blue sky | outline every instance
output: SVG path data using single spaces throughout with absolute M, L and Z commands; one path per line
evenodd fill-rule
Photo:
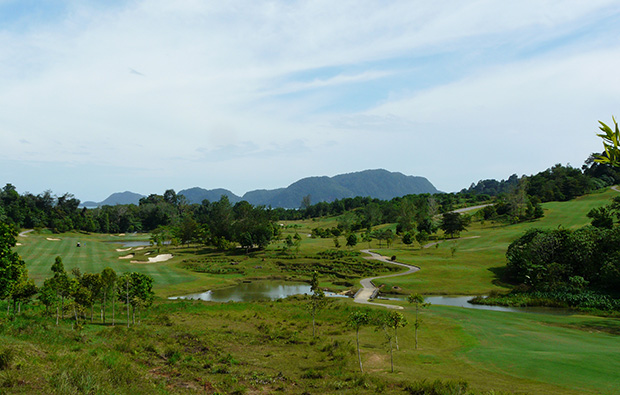
M 21 192 L 74 193 L 79 199 L 101 201 L 112 192 L 128 190 L 144 194 L 195 187 L 229 189 L 240 195 L 254 189 L 284 187 L 301 178 L 379 168 L 427 177 L 441 191 L 457 191 L 483 179 L 536 173 L 559 163 L 580 167 L 589 154 L 602 148 L 596 134 L 599 120 L 610 123 L 612 115 L 620 116 L 620 4 L 616 1 L 308 1 L 234 1 L 220 2 L 180 1 L 48 2 L 0 0 L 0 136 L 4 153 L 0 157 L 0 184 L 12 183 Z

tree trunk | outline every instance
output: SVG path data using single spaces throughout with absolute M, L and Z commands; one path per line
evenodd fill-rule
M 312 314 L 312 333 L 313 339 L 315 336 L 315 317 L 316 309 L 317 308 L 313 307 Z
M 357 328 L 356 331 L 356 340 L 357 346 L 358 360 L 361 373 L 363 373 L 363 370 L 361 358 L 359 340 L 359 328 Z
M 101 319 L 103 323 L 104 325 L 105 323 L 105 312 L 107 297 L 107 291 L 104 291 L 104 295 L 101 307 Z
M 399 347 L 397 333 L 397 327 L 395 327 L 394 330 L 394 335 L 396 347 L 397 350 L 399 350 Z
M 132 325 L 135 325 L 135 314 L 136 306 L 134 305 L 132 305 Z
M 112 326 L 115 326 L 115 297 L 113 296 L 112 301 Z M 113 290 L 113 295 L 114 295 L 115 291 L 115 286 Z
M 21 300 L 18 304 L 18 314 L 21 314 L 21 307 L 22 303 Z
M 391 368 L 391 372 L 394 373 L 393 356 L 393 349 L 392 344 L 392 340 L 391 337 L 389 341 L 390 345 L 390 354 Z
M 126 301 L 127 319 L 127 327 L 129 328 L 129 317 L 130 313 L 129 310 L 129 281 L 127 278 L 126 287 Z
M 415 348 L 417 351 L 418 347 L 418 328 L 419 324 L 418 319 L 418 304 L 416 304 L 416 312 L 415 331 Z

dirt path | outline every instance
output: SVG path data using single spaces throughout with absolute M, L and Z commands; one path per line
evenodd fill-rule
M 365 259 L 372 259 L 404 267 L 408 269 L 406 272 L 403 272 L 389 275 L 366 278 L 359 281 L 362 287 L 355 295 L 354 300 L 356 303 L 369 304 L 377 306 L 381 306 L 392 309 L 404 309 L 400 306 L 370 302 L 370 299 L 373 299 L 378 291 L 378 288 L 373 285 L 372 281 L 378 279 L 407 275 L 418 271 L 420 268 L 415 266 L 389 260 L 389 258 L 373 252 L 367 249 L 360 251 L 370 255 L 369 257 L 365 257 Z
M 452 239 L 448 239 L 440 240 L 436 242 L 429 243 L 423 246 L 422 248 L 428 248 L 441 243 L 451 241 L 455 241 L 471 239 L 480 238 L 480 236 L 471 236 L 467 237 L 457 238 Z
M 19 237 L 28 237 L 28 235 L 27 234 L 34 231 L 34 229 L 29 229 L 31 230 L 26 230 L 19 233 Z

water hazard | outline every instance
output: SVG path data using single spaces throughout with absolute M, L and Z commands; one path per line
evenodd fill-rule
M 294 295 L 311 294 L 310 284 L 304 283 L 294 283 L 278 281 L 256 281 L 240 283 L 235 286 L 169 298 L 170 299 L 189 299 L 216 302 L 249 302 L 261 300 L 273 300 L 285 298 Z M 434 305 L 452 306 L 475 309 L 507 312 L 532 313 L 544 314 L 567 315 L 571 314 L 570 310 L 553 308 L 537 307 L 511 307 L 479 305 L 468 303 L 474 296 L 426 296 L 425 301 Z M 406 300 L 406 297 L 379 297 L 378 300 Z M 327 297 L 343 297 L 343 295 L 326 292 Z

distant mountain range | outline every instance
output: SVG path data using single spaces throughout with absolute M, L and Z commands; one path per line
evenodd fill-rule
M 299 208 L 304 197 L 309 195 L 312 204 L 359 196 L 376 198 L 386 200 L 410 194 L 435 193 L 440 192 L 426 178 L 418 176 L 409 176 L 396 172 L 391 172 L 381 169 L 377 169 L 338 175 L 331 177 L 324 176 L 303 178 L 285 188 L 281 188 L 270 190 L 256 190 L 247 192 L 241 197 L 224 188 L 208 190 L 196 187 L 179 191 L 177 195 L 183 195 L 189 203 L 200 203 L 204 200 L 217 201 L 225 194 L 232 204 L 244 200 L 254 205 L 289 208 Z M 143 195 L 128 192 L 115 193 L 102 202 L 84 202 L 81 206 L 92 207 L 120 204 L 138 204 Z

